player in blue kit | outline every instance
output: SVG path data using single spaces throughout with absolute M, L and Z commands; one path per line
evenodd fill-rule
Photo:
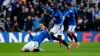
M 80 45 L 80 43 L 78 41 L 76 36 L 75 35 L 76 22 L 75 18 L 74 9 L 72 8 L 70 3 L 66 2 L 64 4 L 66 9 L 64 15 L 63 14 L 64 18 L 63 16 L 64 19 L 67 15 L 68 25 L 68 29 L 67 34 L 71 40 L 71 42 L 70 46 L 73 46 L 74 44 L 73 38 L 77 44 L 76 43 L 76 47 L 77 49 Z
M 64 37 L 63 30 L 64 30 L 63 23 L 64 19 L 63 21 L 63 16 L 62 12 L 58 9 L 58 7 L 57 3 L 54 3 L 50 5 L 53 7 L 49 7 L 42 5 L 42 7 L 43 7 L 48 11 L 52 12 L 53 20 L 54 25 L 52 29 L 50 30 L 50 34 L 53 40 L 55 40 L 59 41 L 60 45 L 61 48 L 62 42 L 67 48 L 67 50 L 70 50 L 70 46 L 68 45 L 64 39 L 61 39 Z
M 39 26 L 39 31 L 34 35 L 36 36 L 32 36 L 31 33 L 31 31 L 28 31 L 28 33 L 30 36 L 30 37 L 32 40 L 24 46 L 21 50 L 23 52 L 28 52 L 26 51 L 35 52 L 43 51 L 43 50 L 38 48 L 45 38 L 49 38 L 47 39 L 51 40 L 51 38 L 48 32 L 46 27 L 45 27 L 43 23 L 42 22 Z

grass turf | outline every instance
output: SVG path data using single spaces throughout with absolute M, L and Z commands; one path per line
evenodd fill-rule
M 81 42 L 81 44 L 80 48 L 75 48 L 75 46 L 73 46 L 71 51 L 67 52 L 69 51 L 66 51 L 66 47 L 64 46 L 63 45 L 60 49 L 59 44 L 60 43 L 46 42 L 44 43 L 42 43 L 41 47 L 46 51 L 44 52 L 20 52 L 20 49 L 26 44 L 24 43 L 0 43 L 0 56 L 100 56 L 100 43 L 99 42 L 93 43 L 95 42 L 86 43 L 88 42 L 84 43 Z

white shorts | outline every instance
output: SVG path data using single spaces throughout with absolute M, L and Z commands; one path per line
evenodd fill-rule
M 58 33 L 62 33 L 64 29 L 63 24 L 62 26 L 60 25 L 54 25 L 54 27 L 49 31 L 52 32 L 55 34 Z
M 64 28 L 63 25 L 54 25 L 54 27 L 49 31 L 52 32 L 53 32 L 55 37 L 59 36 L 57 35 L 62 35 L 63 37 L 63 32 Z
M 38 42 L 36 41 L 31 41 L 25 45 L 24 48 L 26 48 L 28 51 L 30 47 L 35 48 L 33 49 L 37 49 L 39 46 Z
M 76 25 L 69 25 L 68 28 L 69 26 L 68 31 L 73 32 L 75 32 Z
M 63 33 L 61 34 L 56 33 L 56 34 L 53 35 L 57 38 L 58 38 L 58 34 L 59 35 L 63 36 L 61 37 L 64 41 L 65 37 Z

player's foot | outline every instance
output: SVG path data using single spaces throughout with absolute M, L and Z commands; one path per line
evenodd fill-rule
M 60 41 L 59 40 L 60 48 L 62 46 L 62 42 Z
M 40 50 L 39 48 L 40 52 L 44 52 L 44 51 L 41 47 Z
M 80 46 L 79 42 L 77 45 L 76 43 L 76 48 L 79 48 Z
M 68 46 L 67 51 L 70 51 L 71 49 L 71 47 L 69 47 Z
M 70 46 L 72 47 L 74 45 L 74 41 L 71 41 Z
M 59 41 L 60 46 L 61 48 L 63 40 L 62 39 Z

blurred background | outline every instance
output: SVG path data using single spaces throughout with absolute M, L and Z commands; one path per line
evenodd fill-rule
M 100 0 L 0 0 L 0 31 L 3 32 L 24 32 L 29 30 L 36 31 L 36 28 L 37 30 L 39 24 L 41 23 L 39 22 L 44 22 L 46 26 L 46 28 L 47 26 L 50 31 L 51 27 L 52 29 L 53 23 L 51 12 L 46 11 L 45 9 L 41 7 L 41 3 L 46 6 L 50 6 L 53 3 L 57 3 L 59 7 L 59 8 L 62 12 L 63 13 L 65 9 L 64 8 L 64 2 L 66 2 L 66 1 L 71 3 L 73 8 L 74 9 L 77 23 L 76 31 L 100 31 Z M 64 23 L 65 29 L 66 31 L 67 27 L 67 21 L 66 23 L 67 18 Z

